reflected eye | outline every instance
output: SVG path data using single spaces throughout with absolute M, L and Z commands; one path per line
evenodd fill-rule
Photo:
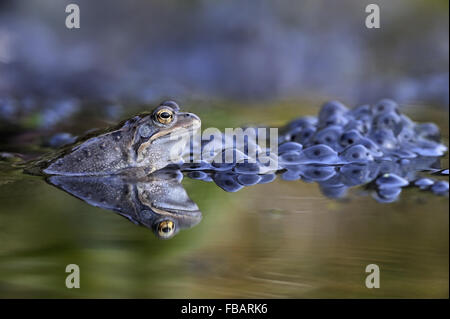
M 167 238 L 171 236 L 174 232 L 175 228 L 175 226 L 174 222 L 169 220 L 165 220 L 165 221 L 160 222 L 157 228 L 158 234 L 161 238 Z
M 156 113 L 156 117 L 157 121 L 163 124 L 168 124 L 172 122 L 173 121 L 174 113 L 172 110 L 163 108 Z

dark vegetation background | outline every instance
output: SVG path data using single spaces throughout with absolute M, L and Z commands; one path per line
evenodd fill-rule
M 352 106 L 359 103 L 373 103 L 379 98 L 390 97 L 404 104 L 438 105 L 449 109 L 448 78 L 449 33 L 448 0 L 351 1 L 296 1 L 214 1 L 200 0 L 106 1 L 2 0 L 0 4 L 0 119 L 47 127 L 64 120 L 80 111 L 90 101 L 88 108 L 102 111 L 101 116 L 117 120 L 131 104 L 156 103 L 165 98 L 173 98 L 182 103 L 193 101 L 204 108 L 215 104 L 211 101 L 237 102 L 255 105 L 282 101 L 339 99 Z M 65 6 L 70 2 L 79 4 L 81 12 L 81 28 L 69 30 L 65 28 Z M 365 6 L 370 3 L 378 3 L 381 9 L 381 29 L 366 29 L 365 24 Z

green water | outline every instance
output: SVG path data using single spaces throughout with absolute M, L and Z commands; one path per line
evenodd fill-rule
M 382 205 L 368 196 L 360 196 L 364 189 L 355 188 L 345 200 L 338 201 L 325 198 L 315 184 L 278 180 L 269 184 L 247 187 L 236 193 L 227 193 L 214 184 L 185 178 L 183 182 L 190 197 L 196 202 L 203 214 L 203 219 L 196 227 L 183 230 L 171 240 L 158 240 L 149 229 L 135 225 L 113 212 L 93 207 L 46 183 L 40 178 L 9 171 L 2 167 L 0 176 L 0 297 L 127 298 L 342 298 L 352 297 L 373 298 L 449 298 L 449 199 L 411 188 L 403 191 L 398 202 Z M 297 108 L 292 102 L 259 108 L 216 105 L 213 109 L 190 108 L 202 118 L 204 127 L 233 127 L 247 123 L 281 125 L 295 116 L 317 113 L 317 108 Z M 406 113 L 416 120 L 436 122 L 443 129 L 444 141 L 448 146 L 448 112 L 424 107 L 407 109 Z M 376 263 L 380 268 L 380 289 L 368 289 L 365 285 L 365 266 Z M 68 289 L 65 285 L 67 264 L 80 265 L 81 289 Z M 448 167 L 448 159 L 443 159 L 443 166 Z

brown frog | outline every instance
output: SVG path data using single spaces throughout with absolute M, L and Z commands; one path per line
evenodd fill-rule
M 191 113 L 180 112 L 179 106 L 174 101 L 166 101 L 151 112 L 146 112 L 122 122 L 116 126 L 99 133 L 93 133 L 79 139 L 75 143 L 68 146 L 48 158 L 44 158 L 35 163 L 34 167 L 38 167 L 41 172 L 48 175 L 83 176 L 95 176 L 119 174 L 129 172 L 139 172 L 139 175 L 145 175 L 165 167 L 180 158 L 182 151 L 186 145 L 187 141 L 186 137 L 193 131 L 198 129 L 201 124 L 199 117 Z M 33 173 L 32 168 L 29 172 Z

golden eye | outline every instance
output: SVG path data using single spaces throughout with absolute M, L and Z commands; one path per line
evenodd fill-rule
M 165 221 L 160 222 L 157 228 L 158 234 L 161 238 L 168 238 L 173 234 L 175 230 L 175 226 L 174 222 L 169 220 L 165 220 Z
M 163 108 L 164 109 L 160 109 L 156 114 L 156 118 L 158 121 L 159 122 L 163 124 L 168 124 L 172 122 L 174 117 L 174 113 L 173 111 L 169 109 Z

